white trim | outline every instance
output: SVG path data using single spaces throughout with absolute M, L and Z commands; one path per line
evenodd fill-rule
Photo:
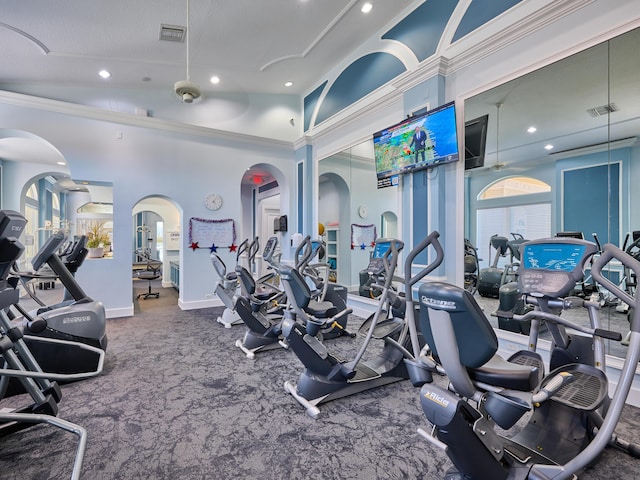
M 161 119 L 105 110 L 99 108 L 37 97 L 0 90 L 0 103 L 4 104 L 36 109 L 70 115 L 83 118 L 157 130 L 178 134 L 203 137 L 213 139 L 231 141 L 236 143 L 251 144 L 263 148 L 279 148 L 293 151 L 293 143 L 262 137 L 220 130 Z
M 507 12 L 509 16 L 526 9 L 537 8 L 535 12 L 526 13 L 517 21 L 505 27 L 500 21 L 504 14 L 500 15 L 486 23 L 482 28 L 470 33 L 457 41 L 448 48 L 444 50 L 452 60 L 447 75 L 469 66 L 481 59 L 493 54 L 497 51 L 519 41 L 524 37 L 543 29 L 553 23 L 580 10 L 596 0 L 576 0 L 571 2 L 548 1 L 547 5 L 538 9 L 533 2 L 524 2 L 515 6 Z M 479 40 L 478 36 L 483 36 L 485 40 Z M 564 54 L 559 58 L 563 58 L 571 54 Z
M 134 315 L 134 308 L 132 303 L 130 307 L 118 308 L 112 308 L 106 309 L 106 318 L 108 319 L 117 318 L 130 317 Z
M 181 299 L 178 300 L 178 305 L 181 310 L 192 310 L 196 309 L 216 307 L 220 307 L 224 306 L 223 302 L 218 298 L 214 298 L 212 299 L 189 301 L 186 302 Z

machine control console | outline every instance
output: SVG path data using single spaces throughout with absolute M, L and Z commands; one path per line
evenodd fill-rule
M 585 265 L 589 258 L 597 252 L 596 244 L 582 240 L 562 237 L 531 241 L 524 244 L 521 251 L 522 260 L 519 269 L 519 292 L 526 294 L 556 298 L 571 294 L 577 283 L 583 279 Z

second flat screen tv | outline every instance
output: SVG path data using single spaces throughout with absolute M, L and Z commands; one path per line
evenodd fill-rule
M 456 123 L 455 104 L 451 102 L 417 116 L 411 117 L 399 123 L 377 132 L 373 136 L 376 171 L 379 188 L 392 184 L 389 179 L 400 174 L 458 161 L 459 156 Z

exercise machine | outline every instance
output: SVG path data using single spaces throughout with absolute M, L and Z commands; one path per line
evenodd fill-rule
M 22 329 L 29 337 L 26 341 L 32 353 L 39 363 L 46 366 L 49 371 L 66 374 L 81 373 L 95 370 L 100 359 L 93 350 L 81 349 L 76 348 L 78 342 L 106 351 L 108 341 L 106 331 L 106 317 L 103 304 L 90 298 L 81 287 L 56 253 L 65 240 L 64 232 L 58 231 L 48 239 L 32 260 L 34 271 L 38 272 L 43 265 L 47 264 L 59 279 L 72 299 L 62 302 L 55 308 L 43 307 L 34 312 L 28 313 L 15 301 L 8 310 L 8 317 L 19 323 Z M 15 214 L 9 211 L 0 211 L 0 226 L 4 222 L 15 222 Z M 54 342 L 37 342 L 32 339 L 38 337 L 70 341 L 70 344 L 58 344 Z
M 600 328 L 599 303 L 571 296 L 577 282 L 582 281 L 585 264 L 597 250 L 593 243 L 571 238 L 554 238 L 529 242 L 523 246 L 518 288 L 536 308 L 524 315 L 514 315 L 514 320 L 531 321 L 529 350 L 516 353 L 507 361 L 496 355 L 497 341 L 494 331 L 473 297 L 459 287 L 439 282 L 422 285 L 419 290 L 421 301 L 421 329 L 450 380 L 449 389 L 427 383 L 421 388 L 420 397 L 423 412 L 433 428 L 418 432 L 433 445 L 445 450 L 454 466 L 444 475 L 447 480 L 476 479 L 575 479 L 582 470 L 596 461 L 607 445 L 612 445 L 636 457 L 640 457 L 640 446 L 624 441 L 614 433 L 632 383 L 640 355 L 640 314 L 633 318 L 630 344 L 613 398 L 609 398 L 603 339 L 620 341 L 621 334 Z M 591 272 L 594 278 L 617 297 L 634 305 L 639 302 L 603 276 L 603 269 L 614 259 L 636 272 L 640 272 L 640 263 L 613 245 L 605 245 L 602 254 L 593 264 Z M 549 374 L 543 377 L 544 363 L 535 350 L 540 323 L 544 319 L 553 339 Z M 585 308 L 590 321 L 588 326 L 559 315 L 566 308 Z M 528 422 L 516 433 L 510 435 L 515 424 L 526 414 L 533 411 Z
M 383 258 L 389 245 L 388 243 L 392 239 L 378 239 L 374 248 L 370 255 L 369 265 L 359 273 L 360 278 L 359 295 L 371 298 L 378 298 L 383 291 L 378 285 L 384 282 L 384 276 L 385 272 Z
M 479 271 L 477 291 L 482 297 L 492 297 L 497 298 L 499 294 L 499 287 L 505 283 L 504 268 L 499 268 L 498 263 L 501 258 L 506 258 L 508 251 L 508 238 L 495 234 L 490 237 L 489 248 L 489 260 L 490 266 Z M 491 251 L 494 250 L 495 254 L 493 262 L 491 262 Z
M 328 262 L 311 262 L 315 259 L 324 257 L 325 246 L 323 240 L 312 240 L 308 234 L 295 250 L 295 268 L 305 279 L 311 291 L 312 299 L 316 302 L 329 302 L 339 312 L 345 312 L 347 308 L 347 298 L 348 292 L 346 287 L 329 280 L 329 274 L 332 269 Z M 322 327 L 318 333 L 318 339 L 327 340 L 343 336 L 356 336 L 347 330 L 348 314 L 344 314 L 335 317 L 333 322 Z
M 464 241 L 464 288 L 473 295 L 477 290 L 478 286 L 479 260 L 477 250 L 470 240 L 465 238 Z
M 249 295 L 236 297 L 235 308 L 247 327 L 244 337 L 236 341 L 235 345 L 239 348 L 250 358 L 255 358 L 255 354 L 279 348 L 289 348 L 283 336 L 281 327 L 284 309 L 288 300 L 285 292 L 271 288 L 256 292 L 252 285 L 252 280 L 249 273 L 242 267 L 236 271 L 238 275 L 244 281 Z M 310 264 L 311 260 L 319 255 L 322 245 L 317 242 L 312 242 L 308 235 L 297 247 L 294 255 L 295 261 L 295 269 L 309 283 L 320 289 L 312 294 L 311 305 L 318 305 L 318 308 L 334 308 L 346 312 L 346 288 L 328 283 L 325 276 L 318 272 L 324 268 L 319 264 Z M 334 323 L 318 331 L 316 335 L 323 339 L 334 338 L 341 335 L 351 335 L 346 329 L 347 312 L 336 318 Z M 275 236 L 273 241 L 267 242 L 267 247 L 271 253 L 265 256 L 270 263 L 275 275 L 279 277 L 282 267 L 272 254 L 275 250 Z M 328 268 L 323 270 L 328 274 Z
M 70 381 L 97 375 L 101 373 L 104 361 L 104 351 L 91 346 L 63 340 L 24 336 L 21 328 L 14 326 L 6 311 L 19 302 L 18 277 L 10 275 L 10 270 L 25 249 L 18 239 L 26 224 L 26 219 L 16 211 L 2 210 L 0 214 L 0 352 L 2 363 L 0 370 L 0 399 L 7 395 L 9 379 L 15 379 L 32 402 L 28 405 L 14 409 L 3 408 L 0 414 L 0 436 L 8 435 L 25 429 L 35 424 L 48 424 L 78 436 L 78 444 L 74 459 L 71 480 L 79 479 L 88 435 L 83 427 L 56 417 L 62 394 L 57 381 Z M 43 372 L 39 364 L 27 346 L 27 339 L 35 342 L 52 344 L 58 347 L 74 347 L 78 349 L 92 352 L 98 359 L 95 371 L 78 374 L 66 374 Z
M 431 272 L 442 262 L 443 254 L 436 240 L 438 234 L 432 234 L 425 239 L 405 258 L 405 277 L 396 277 L 395 272 L 404 243 L 399 240 L 391 239 L 378 240 L 376 247 L 385 250 L 380 260 L 385 272 L 378 305 L 375 313 L 365 321 L 360 331 L 365 337 L 354 358 L 349 360 L 343 360 L 330 353 L 325 346 L 315 335 L 318 330 L 333 322 L 336 317 L 346 312 L 337 312 L 332 307 L 311 305 L 311 294 L 300 272 L 292 268 L 282 267 L 281 278 L 291 306 L 286 312 L 282 324 L 282 331 L 291 349 L 305 366 L 296 383 L 287 380 L 284 385 L 285 390 L 306 409 L 307 414 L 314 418 L 318 417 L 320 404 L 364 391 L 410 378 L 415 386 L 431 380 L 431 372 L 422 368 L 414 361 L 422 346 L 415 323 L 412 295 L 405 297 L 398 294 L 391 287 L 394 282 L 403 282 L 407 292 L 412 292 L 412 286 Z M 412 277 L 412 264 L 419 253 L 433 244 L 436 248 L 436 259 Z M 385 342 L 380 351 L 365 361 L 364 356 L 373 345 L 373 339 Z M 405 363 L 405 358 L 414 362 Z
M 59 279 L 73 300 L 53 309 L 44 308 L 37 311 L 33 319 L 26 318 L 25 325 L 31 335 L 43 336 L 81 342 L 106 350 L 108 341 L 106 333 L 106 317 L 103 304 L 87 295 L 56 253 L 65 240 L 65 235 L 63 231 L 58 231 L 49 238 L 31 261 L 34 271 L 37 272 L 43 265 L 47 264 Z
M 280 324 L 284 307 L 285 297 L 284 292 L 273 285 L 278 276 L 279 264 L 279 258 L 275 255 L 277 247 L 277 237 L 270 237 L 265 245 L 263 252 L 263 260 L 268 263 L 273 271 L 267 277 L 265 282 L 256 282 L 250 272 L 238 263 L 235 273 L 237 278 L 243 285 L 242 294 L 231 297 L 227 296 L 227 300 L 245 324 L 247 329 L 242 339 L 236 340 L 235 346 L 242 350 L 248 358 L 254 359 L 256 354 L 280 348 L 286 348 L 286 344 L 282 343 Z M 248 247 L 251 252 L 256 249 Z
M 512 233 L 513 238 L 507 244 L 511 260 L 509 264 L 505 265 L 503 272 L 503 281 L 498 294 L 499 303 L 497 311 L 492 313 L 498 320 L 498 327 L 503 330 L 529 335 L 530 331 L 530 325 L 526 322 L 518 322 L 512 320 L 512 314 L 523 314 L 532 308 L 526 304 L 519 290 L 517 281 L 518 275 L 518 270 L 521 259 L 521 246 L 528 241 L 522 235 L 518 234 Z

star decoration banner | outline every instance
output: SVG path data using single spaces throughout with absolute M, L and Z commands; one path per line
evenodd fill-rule
M 351 224 L 351 250 L 357 247 L 363 250 L 368 247 L 372 247 L 375 245 L 375 241 L 377 237 L 376 226 L 373 224 L 367 225 Z
M 236 235 L 234 219 L 224 219 L 216 220 L 191 217 L 189 221 L 189 238 L 190 246 L 194 251 L 199 248 L 205 248 L 215 252 L 219 248 L 230 248 L 235 247 Z

